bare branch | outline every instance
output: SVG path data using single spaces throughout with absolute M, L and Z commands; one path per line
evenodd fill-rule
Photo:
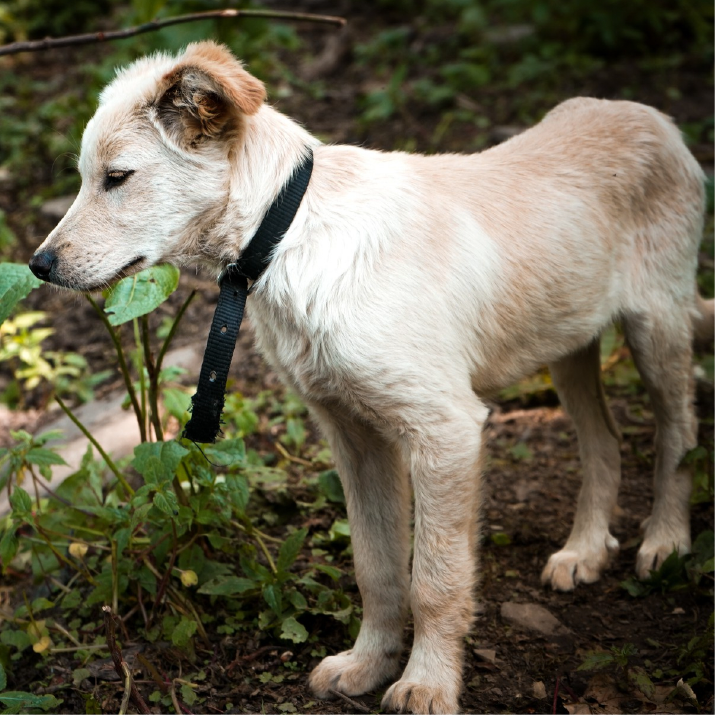
M 347 21 L 342 17 L 313 14 L 279 11 L 236 9 L 221 10 L 193 13 L 165 19 L 151 21 L 134 27 L 113 31 L 92 33 L 39 40 L 16 42 L 0 47 L 0 56 L 29 52 L 35 52 L 54 48 L 95 43 L 122 39 L 157 30 L 172 25 L 211 19 L 254 17 L 284 20 L 325 23 L 343 27 Z

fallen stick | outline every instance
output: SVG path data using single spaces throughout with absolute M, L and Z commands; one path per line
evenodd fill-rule
M 332 695 L 336 696 L 344 701 L 352 707 L 359 712 L 365 713 L 369 713 L 372 711 L 370 709 L 354 700 L 346 695 L 334 689 L 330 689 L 329 691 Z
M 122 30 L 99 32 L 29 41 L 20 41 L 0 46 L 0 56 L 29 52 L 35 52 L 55 48 L 117 40 L 155 31 L 167 26 L 209 19 L 218 19 L 247 17 L 297 21 L 315 22 L 331 24 L 341 27 L 346 24 L 346 20 L 341 17 L 281 11 L 225 9 L 221 10 L 192 13 L 162 20 L 155 20 Z
M 149 715 L 151 712 L 138 691 L 135 684 L 132 679 L 128 666 L 123 659 L 121 651 L 116 642 L 115 626 L 113 613 L 111 607 L 105 605 L 102 609 L 107 643 L 114 665 L 116 671 L 120 678 L 125 681 L 125 693 L 124 697 L 126 698 L 126 684 L 128 684 L 131 697 L 135 705 L 140 712 Z

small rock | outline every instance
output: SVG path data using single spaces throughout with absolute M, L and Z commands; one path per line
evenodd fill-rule
M 496 651 L 492 649 L 474 649 L 474 653 L 480 660 L 491 663 L 495 663 L 496 659 Z
M 495 45 L 506 45 L 515 43 L 533 35 L 536 31 L 534 25 L 522 24 L 514 24 L 516 25 L 498 26 L 493 27 L 484 33 L 484 40 Z
M 76 198 L 76 194 L 72 194 L 49 200 L 43 203 L 40 209 L 42 215 L 58 221 L 64 217 Z
M 673 609 L 672 614 L 673 615 L 681 615 L 685 614 L 685 610 L 681 607 L 677 607 Z
M 561 635 L 569 632 L 548 610 L 539 605 L 531 603 L 525 603 L 503 602 L 501 608 L 501 616 L 506 622 L 515 627 L 538 632 L 544 635 Z
M 547 699 L 547 694 L 546 689 L 543 681 L 535 681 L 533 684 L 533 694 L 536 699 Z

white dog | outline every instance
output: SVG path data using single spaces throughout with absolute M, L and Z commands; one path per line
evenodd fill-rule
M 654 504 L 637 558 L 637 574 L 644 577 L 673 551 L 688 552 L 690 476 L 678 464 L 697 441 L 692 402 L 691 340 L 713 338 L 713 304 L 698 297 L 694 275 L 704 212 L 703 173 L 669 119 L 645 105 L 580 98 L 561 103 L 535 127 L 497 147 L 475 155 L 422 156 L 372 151 L 350 146 L 324 146 L 292 120 L 265 104 L 265 89 L 225 48 L 208 42 L 191 45 L 180 56 L 155 55 L 132 64 L 107 87 L 83 137 L 79 166 L 83 184 L 76 202 L 30 262 L 38 276 L 79 292 L 94 290 L 159 261 L 206 264 L 217 273 L 245 249 L 267 209 L 310 148 L 314 155 L 314 172 L 295 219 L 254 290 L 250 305 L 261 351 L 310 408 L 328 438 L 345 490 L 365 619 L 353 649 L 325 659 L 311 674 L 310 685 L 319 697 L 333 689 L 355 696 L 397 676 L 408 607 L 414 615 L 414 642 L 407 668 L 384 696 L 384 707 L 400 711 L 456 713 L 461 686 L 463 639 L 472 622 L 483 425 L 488 413 L 482 398 L 548 363 L 561 400 L 573 419 L 580 439 L 583 479 L 573 530 L 563 549 L 551 556 L 543 572 L 544 582 L 561 591 L 596 580 L 619 545 L 608 530 L 620 480 L 619 440 L 600 382 L 599 335 L 613 320 L 620 320 L 651 400 L 657 424 Z M 414 553 L 410 575 L 411 490 L 414 494 Z

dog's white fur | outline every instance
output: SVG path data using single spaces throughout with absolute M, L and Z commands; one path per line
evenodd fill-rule
M 690 478 L 678 462 L 697 442 L 691 383 L 691 338 L 712 339 L 713 305 L 698 298 L 694 275 L 704 207 L 703 173 L 673 124 L 659 112 L 640 104 L 579 98 L 558 105 L 540 124 L 504 144 L 477 155 L 420 156 L 322 144 L 298 125 L 264 103 L 264 88 L 221 46 L 200 42 L 177 57 L 156 55 L 124 69 L 106 90 L 83 138 L 80 162 L 83 189 L 67 215 L 38 250 L 55 252 L 54 283 L 87 291 L 156 262 L 203 263 L 217 272 L 245 248 L 268 207 L 310 146 L 315 154 L 315 170 L 297 215 L 249 303 L 261 352 L 306 402 L 328 438 L 345 488 L 364 618 L 354 649 L 326 658 L 312 673 L 309 684 L 320 697 L 335 689 L 354 696 L 397 676 L 408 605 L 414 614 L 415 638 L 407 668 L 385 694 L 384 707 L 417 712 L 456 712 L 461 685 L 462 641 L 472 622 L 480 487 L 481 430 L 488 413 L 481 398 L 546 364 L 578 432 L 584 476 L 572 533 L 563 549 L 552 555 L 543 572 L 544 582 L 561 591 L 596 580 L 619 544 L 608 531 L 620 479 L 619 439 L 600 385 L 599 335 L 613 320 L 620 319 L 651 399 L 657 423 L 654 505 L 638 555 L 637 574 L 644 577 L 674 549 L 688 551 Z M 121 186 L 104 190 L 105 172 L 134 170 Z M 409 572 L 410 488 L 415 494 L 412 579 Z

